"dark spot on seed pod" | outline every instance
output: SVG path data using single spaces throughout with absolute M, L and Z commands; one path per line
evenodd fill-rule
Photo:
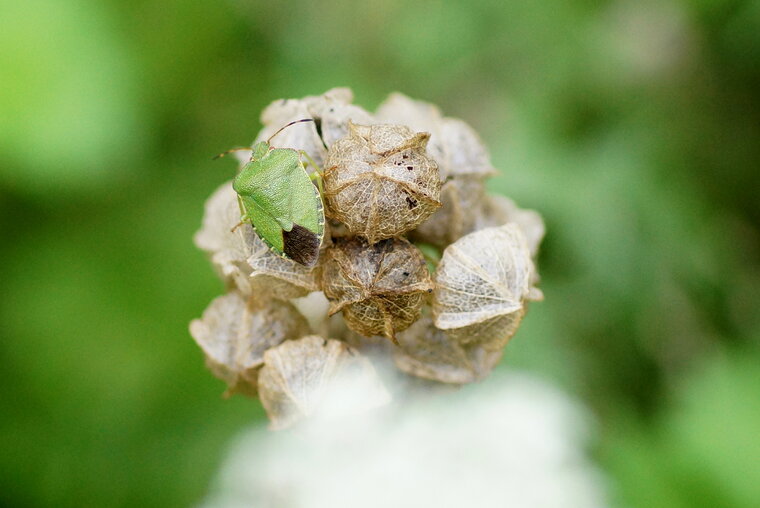
M 432 289 L 428 289 L 427 291 L 428 293 L 432 293 L 434 291 Z
M 411 171 L 412 169 L 413 171 L 413 166 L 407 166 L 407 169 Z
M 403 154 L 403 159 L 407 159 L 410 157 L 406 154 Z
M 410 196 L 407 196 L 406 199 L 409 209 L 411 209 L 415 208 L 418 204 L 418 203 L 415 199 Z
M 403 274 L 404 276 L 408 276 L 411 274 L 408 272 L 404 271 Z

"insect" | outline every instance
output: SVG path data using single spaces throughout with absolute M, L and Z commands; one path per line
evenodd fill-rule
M 306 152 L 288 148 L 273 148 L 269 142 L 284 129 L 296 123 L 310 121 L 314 119 L 304 119 L 286 124 L 265 141 L 253 145 L 251 158 L 239 172 L 233 182 L 233 187 L 237 194 L 241 212 L 241 225 L 246 222 L 251 223 L 257 235 L 274 251 L 281 256 L 310 267 L 316 264 L 325 229 L 324 209 L 319 190 L 307 172 L 301 156 L 305 157 L 316 169 L 315 177 L 319 177 L 319 170 L 316 164 Z M 227 152 L 216 157 L 224 156 Z

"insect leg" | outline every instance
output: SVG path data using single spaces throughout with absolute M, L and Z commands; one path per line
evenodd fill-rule
M 241 226 L 246 222 L 243 220 L 242 220 L 230 230 L 230 232 L 234 232 Z
M 316 180 L 320 195 L 323 195 L 323 191 L 322 182 L 323 173 L 321 169 L 314 160 L 307 152 L 303 150 L 299 150 L 299 154 L 306 158 L 308 162 L 314 169 L 314 173 L 309 175 L 309 176 L 312 181 Z

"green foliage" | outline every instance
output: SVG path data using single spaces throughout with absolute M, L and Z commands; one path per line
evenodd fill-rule
M 749 506 L 759 483 L 748 476 L 759 454 L 746 430 L 757 428 L 757 354 L 748 352 L 760 336 L 758 163 L 760 159 L 759 84 L 760 17 L 757 2 L 733 0 L 710 2 L 446 2 L 234 2 L 61 0 L 57 2 L 0 0 L 0 274 L 1 286 L 0 504 L 20 506 L 185 506 L 201 498 L 232 434 L 263 413 L 256 401 L 219 398 L 224 387 L 203 369 L 201 354 L 187 333 L 187 325 L 222 288 L 192 243 L 207 195 L 229 176 L 228 166 L 211 164 L 209 157 L 233 145 L 250 143 L 259 127 L 257 115 L 271 99 L 317 94 L 339 84 L 353 87 L 359 103 L 371 109 L 392 89 L 442 105 L 447 115 L 462 117 L 482 134 L 501 173 L 492 188 L 543 214 L 549 230 L 539 262 L 546 301 L 532 306 L 523 327 L 507 349 L 503 364 L 528 368 L 553 377 L 585 399 L 600 417 L 601 455 L 628 506 L 692 506 L 696 499 L 717 506 Z M 718 351 L 728 351 L 703 371 L 696 368 Z
M 760 451 L 760 445 L 755 437 L 760 426 L 760 407 L 757 396 L 757 381 L 760 377 L 760 356 L 756 350 L 744 349 L 727 355 L 723 353 L 713 355 L 691 375 L 682 380 L 666 410 L 652 422 L 645 423 L 631 415 L 609 432 L 602 455 L 603 460 L 618 480 L 618 496 L 636 506 L 671 508 L 702 506 L 734 508 L 754 507 L 760 497 L 760 472 L 756 466 Z

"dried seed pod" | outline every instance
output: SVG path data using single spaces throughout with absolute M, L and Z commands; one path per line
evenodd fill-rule
M 195 242 L 198 247 L 210 254 L 212 263 L 228 287 L 235 287 L 246 295 L 264 295 L 268 298 L 288 299 L 303 296 L 318 289 L 318 271 L 315 267 L 309 268 L 290 260 L 277 255 L 255 234 L 250 224 L 246 223 L 236 227 L 240 221 L 240 210 L 236 194 L 230 181 L 218 188 L 206 204 L 202 228 L 195 236 Z
M 414 133 L 406 127 L 395 125 L 379 125 L 365 126 L 349 123 L 349 133 L 330 147 L 325 165 L 324 180 L 324 193 L 328 210 L 331 217 L 344 223 L 352 233 L 366 237 L 370 243 L 400 235 L 414 228 L 426 219 L 439 207 L 440 183 L 437 165 L 424 151 L 429 138 L 429 133 Z
M 477 229 L 480 216 L 479 212 L 486 197 L 485 187 L 481 179 L 462 177 L 451 179 L 443 183 L 441 190 L 441 197 L 442 207 L 427 220 L 421 224 L 408 235 L 415 241 L 429 243 L 438 247 L 444 248 L 465 235 Z
M 393 93 L 378 108 L 376 116 L 379 121 L 405 125 L 418 131 L 425 131 L 431 134 L 428 152 L 438 163 L 442 181 L 452 177 L 467 175 L 483 179 L 495 173 L 487 150 L 475 131 L 467 124 L 461 120 L 443 116 L 437 107 L 429 103 L 412 99 L 400 93 Z
M 485 196 L 484 180 L 495 173 L 487 149 L 471 127 L 459 119 L 443 117 L 438 108 L 426 102 L 413 100 L 399 93 L 394 93 L 378 108 L 377 115 L 378 119 L 406 125 L 414 129 L 430 132 L 431 136 L 427 149 L 429 154 L 438 162 L 440 175 L 443 185 L 441 192 L 442 207 L 409 235 L 416 240 L 444 247 L 476 229 L 477 213 Z
M 499 195 L 487 195 L 482 202 L 481 210 L 478 214 L 475 229 L 479 229 L 487 227 L 500 226 L 510 222 L 518 225 L 524 234 L 532 257 L 536 257 L 541 242 L 545 234 L 545 226 L 540 214 L 533 210 L 520 208 L 509 198 Z
M 391 399 L 382 385 L 371 363 L 364 357 L 340 341 L 310 335 L 297 340 L 285 342 L 264 354 L 264 365 L 259 375 L 259 392 L 262 403 L 270 419 L 272 429 L 287 428 L 320 410 L 330 413 L 352 413 L 364 411 L 387 403 Z
M 319 266 L 307 267 L 290 259 L 283 258 L 275 253 L 262 242 L 263 247 L 248 257 L 247 262 L 251 270 L 249 278 L 252 294 L 258 298 L 261 294 L 266 298 L 272 297 L 287 300 L 304 296 L 313 291 L 319 291 Z
M 424 316 L 416 322 L 408 329 L 398 335 L 400 347 L 393 350 L 393 358 L 395 365 L 404 372 L 413 376 L 445 383 L 459 384 L 470 383 L 484 378 L 498 363 L 502 355 L 502 350 L 489 351 L 482 347 L 463 345 L 450 337 L 447 331 L 435 328 L 430 317 Z
M 327 149 L 338 140 L 347 135 L 349 122 L 366 125 L 375 123 L 373 115 L 357 105 L 351 104 L 353 100 L 353 92 L 348 88 L 334 88 L 320 96 L 307 97 L 303 99 L 311 116 L 315 120 L 317 128 Z
M 426 295 L 432 290 L 433 285 L 423 257 L 419 250 L 404 239 L 388 239 L 372 245 L 360 238 L 337 239 L 335 245 L 326 251 L 322 275 L 323 290 L 330 303 L 330 315 L 342 311 L 347 325 L 356 332 L 365 336 L 382 335 L 394 340 L 395 333 L 405 329 L 418 318 Z
M 232 231 L 235 226 L 239 223 L 241 214 L 237 200 L 237 196 L 230 182 L 226 182 L 217 189 L 207 201 L 201 229 L 195 234 L 194 239 L 196 245 L 210 255 L 212 264 L 217 272 L 228 287 L 236 287 L 245 294 L 250 295 L 251 289 L 248 277 L 251 271 L 246 261 L 255 252 L 259 249 L 259 244 L 264 244 L 257 237 L 250 224 L 244 224 Z
M 497 352 L 501 351 L 515 334 L 526 312 L 526 307 L 514 312 L 494 317 L 478 323 L 458 328 L 447 330 L 447 335 L 449 339 L 467 347 L 472 347 L 477 346 L 488 352 Z
M 264 305 L 255 304 L 251 301 L 246 299 L 238 292 L 232 292 L 215 299 L 204 312 L 202 318 L 190 322 L 190 332 L 196 342 L 205 353 L 207 365 L 214 375 L 228 384 L 227 394 L 238 392 L 253 396 L 256 392 L 258 372 L 264 361 L 263 356 L 265 351 L 289 339 L 294 339 L 308 333 L 308 324 L 293 306 L 288 303 L 273 300 Z
M 541 293 L 530 284 L 535 270 L 524 235 L 516 224 L 507 224 L 500 227 L 482 229 L 463 237 L 445 249 L 435 275 L 436 287 L 433 300 L 433 317 L 436 328 L 454 331 L 460 343 L 491 343 L 497 339 L 504 342 L 513 335 L 519 322 L 516 312 L 521 317 L 526 300 L 539 298 Z M 504 322 L 492 321 L 496 318 L 503 318 Z M 505 324 L 514 326 L 499 326 Z
M 297 150 L 304 150 L 320 167 L 325 160 L 326 150 L 314 121 L 295 124 L 283 130 L 272 139 L 272 146 L 279 148 L 291 148 Z M 259 142 L 267 140 L 281 128 L 289 123 L 303 119 L 312 118 L 306 102 L 301 99 L 282 99 L 273 102 L 265 108 L 260 117 L 261 122 L 264 126 L 258 134 L 252 146 Z M 307 166 L 307 171 L 312 171 L 313 167 Z
M 327 150 L 334 142 L 347 134 L 349 121 L 365 124 L 375 123 L 373 116 L 361 107 L 352 104 L 353 92 L 348 88 L 334 88 L 321 95 L 305 97 L 301 99 L 281 99 L 273 102 L 262 112 L 261 121 L 264 127 L 258 134 L 254 143 L 266 140 L 280 128 L 293 121 L 309 118 L 314 119 L 314 123 L 295 125 L 280 133 L 273 140 L 273 146 L 291 148 L 306 151 L 318 165 L 323 166 Z M 244 160 L 250 159 L 250 154 Z M 306 167 L 310 171 L 314 168 Z

